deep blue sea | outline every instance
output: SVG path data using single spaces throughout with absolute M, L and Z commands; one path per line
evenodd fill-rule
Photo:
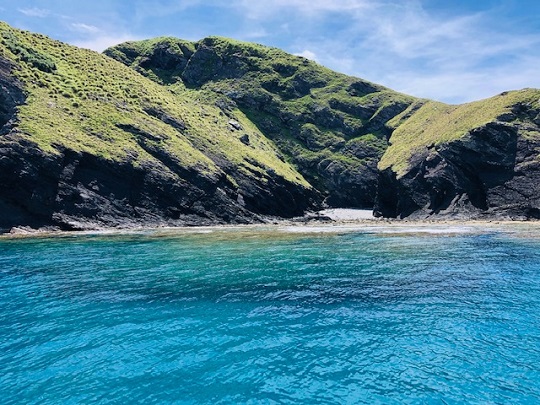
M 80 234 L 25 238 L 0 238 L 0 404 L 130 404 L 134 403 L 223 404 L 385 404 L 540 403 L 540 225 L 482 226 L 400 226 L 360 227 L 260 227 L 143 231 L 124 234 Z

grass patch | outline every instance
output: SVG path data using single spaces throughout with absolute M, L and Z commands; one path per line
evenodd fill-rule
M 158 160 L 148 152 L 149 147 L 170 153 L 182 167 L 211 175 L 223 174 L 228 167 L 250 165 L 263 176 L 269 170 L 293 183 L 309 188 L 309 184 L 292 166 L 280 158 L 276 146 L 261 133 L 237 108 L 230 112 L 245 130 L 231 131 L 228 117 L 215 104 L 215 95 L 187 91 L 180 86 L 164 86 L 141 75 L 132 69 L 104 55 L 70 46 L 43 36 L 14 29 L 4 23 L 0 24 L 1 54 L 19 67 L 12 71 L 24 84 L 28 102 L 18 108 L 18 129 L 47 153 L 57 154 L 66 149 L 88 153 L 114 161 L 131 161 L 135 166 Z M 174 46 L 183 52 L 194 52 L 194 44 L 161 38 L 145 43 L 132 43 L 125 46 L 132 51 L 122 53 L 127 58 L 139 55 L 141 46 L 153 53 L 156 46 Z M 32 59 L 22 57 L 21 49 L 30 50 L 55 68 L 46 71 Z M 249 135 L 250 145 L 242 144 L 240 137 L 244 132 Z M 159 111 L 151 115 L 146 111 Z

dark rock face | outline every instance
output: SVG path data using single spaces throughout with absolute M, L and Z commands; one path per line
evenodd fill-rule
M 22 84 L 11 74 L 12 71 L 15 67 L 11 62 L 1 57 L 0 58 L 0 135 L 9 132 L 16 120 L 16 107 L 24 103 L 26 97 L 25 97 Z
M 165 173 L 162 167 L 135 168 L 127 162 L 120 164 L 89 155 L 66 150 L 61 155 L 47 155 L 21 136 L 11 135 L 9 146 L 3 139 L 0 166 L 0 203 L 3 207 L 0 217 L 0 227 L 5 230 L 15 226 L 25 225 L 34 227 L 53 226 L 68 230 L 108 226 L 133 225 L 138 223 L 147 225 L 165 223 L 174 219 L 184 219 L 178 223 L 190 223 L 190 215 L 195 224 L 199 218 L 209 217 L 200 200 L 206 194 L 203 190 L 189 185 L 170 173 Z M 207 184 L 202 184 L 217 193 L 218 184 L 208 180 Z
M 142 167 L 133 165 L 128 159 L 123 162 L 113 162 L 92 155 L 66 150 L 57 155 L 47 155 L 20 134 L 12 133 L 3 137 L 0 144 L 0 229 L 4 231 L 16 226 L 44 227 L 51 226 L 66 230 L 92 229 L 98 227 L 117 227 L 165 225 L 202 225 L 226 223 L 247 223 L 260 222 L 263 214 L 290 217 L 302 214 L 306 208 L 314 206 L 313 192 L 309 190 L 302 191 L 295 185 L 289 184 L 281 178 L 269 176 L 268 184 L 264 187 L 246 176 L 238 181 L 240 188 L 230 183 L 225 175 L 206 175 L 195 170 L 189 171 L 176 164 L 173 157 L 157 149 L 151 152 L 159 155 L 160 161 L 150 162 Z
M 182 49 L 183 53 L 173 52 L 165 45 L 159 45 L 153 50 L 152 54 L 140 63 L 141 67 L 146 68 L 153 67 L 164 70 L 174 70 L 183 71 L 185 68 L 191 55 L 186 49 Z
M 394 218 L 425 218 L 434 215 L 438 217 L 469 218 L 495 217 L 513 219 L 540 218 L 540 129 L 530 120 L 536 113 L 531 111 L 531 117 L 510 123 L 506 122 L 493 122 L 472 131 L 462 139 L 431 148 L 416 156 L 403 176 L 396 178 L 396 174 L 390 168 L 380 172 L 378 182 L 378 192 L 375 209 L 375 215 Z M 531 130 L 536 136 L 526 136 Z M 509 121 L 519 118 L 515 116 Z
M 376 160 L 370 165 L 357 165 L 353 166 L 336 161 L 323 160 L 318 164 L 317 171 L 323 175 L 324 179 L 328 179 L 326 186 L 329 190 L 329 194 L 326 200 L 327 206 L 338 207 L 372 207 L 374 203 L 373 192 L 377 186 L 377 175 Z
M 241 77 L 250 71 L 256 71 L 257 67 L 247 56 L 239 52 L 220 51 L 216 47 L 218 40 L 214 38 L 207 38 L 197 43 L 195 53 L 191 56 L 187 65 L 182 74 L 182 79 L 187 85 L 196 86 L 201 86 L 206 82 L 220 78 L 237 78 Z

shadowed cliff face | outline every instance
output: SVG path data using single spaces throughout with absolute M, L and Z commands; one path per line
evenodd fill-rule
M 5 134 L 11 129 L 16 119 L 16 107 L 23 104 L 26 98 L 23 91 L 23 84 L 12 75 L 14 64 L 8 60 L 0 56 L 0 134 Z
M 23 136 L 13 133 L 3 137 L 0 144 L 0 229 L 7 230 L 15 226 L 29 226 L 33 227 L 54 226 L 67 230 L 77 230 L 116 226 L 201 225 L 232 223 L 249 223 L 261 221 L 260 215 L 275 215 L 288 216 L 301 215 L 306 207 L 313 203 L 313 194 L 306 190 L 303 195 L 293 184 L 288 184 L 279 178 L 270 178 L 264 186 L 255 182 L 247 176 L 239 179 L 242 195 L 237 185 L 232 185 L 225 175 L 216 176 L 174 167 L 173 156 L 160 156 L 161 160 L 150 161 L 143 165 L 135 165 L 133 161 L 114 162 L 89 154 L 66 150 L 58 155 L 47 155 Z
M 377 201 L 375 211 L 378 216 L 403 218 L 408 217 L 419 218 L 434 217 L 471 218 L 494 217 L 514 219 L 540 218 L 540 130 L 538 116 L 540 110 L 531 106 L 516 105 L 512 112 L 495 121 L 474 129 L 458 140 L 431 146 L 412 157 L 406 170 L 399 176 L 391 167 L 380 171 Z
M 158 166 L 135 167 L 129 162 L 111 162 L 92 155 L 66 150 L 61 155 L 47 155 L 30 142 L 14 133 L 2 140 L 0 149 L 3 157 L 0 161 L 0 203 L 3 209 L 0 218 L 0 227 L 6 229 L 22 225 L 35 227 L 46 226 L 58 226 L 62 229 L 90 229 L 97 226 L 124 226 L 142 224 L 172 223 L 177 219 L 179 224 L 197 224 L 202 218 L 210 222 L 226 222 L 228 214 L 240 222 L 248 222 L 254 218 L 252 214 L 230 203 L 225 192 L 218 192 L 219 180 L 199 178 L 193 174 L 200 187 L 193 185 Z M 212 217 L 208 209 L 214 204 L 222 210 L 219 215 Z

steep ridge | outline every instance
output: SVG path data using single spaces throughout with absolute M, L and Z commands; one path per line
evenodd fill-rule
M 241 111 L 232 107 L 224 114 L 222 110 L 195 94 L 176 94 L 106 56 L 70 46 L 43 36 L 14 29 L 0 22 L 0 228 L 4 231 L 16 226 L 49 226 L 65 229 L 87 229 L 101 226 L 170 225 L 261 222 L 263 215 L 288 217 L 303 214 L 306 210 L 316 208 L 321 197 L 289 163 L 285 162 L 280 152 Z
M 452 106 L 434 102 L 429 102 L 417 109 L 413 106 L 392 122 L 397 128 L 390 139 L 390 146 L 379 163 L 380 170 L 376 214 L 384 217 L 445 218 L 464 218 L 540 219 L 540 90 L 526 89 L 520 91 L 506 92 L 489 99 L 457 106 Z
M 164 38 L 124 43 L 106 50 L 105 54 L 129 66 L 158 83 L 166 85 L 182 94 L 188 89 L 213 94 L 214 103 L 227 114 L 230 109 L 239 108 L 269 138 L 275 142 L 287 160 L 294 164 L 306 179 L 326 197 L 326 202 L 329 206 L 372 208 L 375 201 L 377 182 L 377 164 L 387 147 L 387 141 L 394 129 L 387 126 L 388 121 L 419 100 L 366 81 L 334 72 L 302 57 L 290 55 L 278 49 L 217 37 L 209 37 L 195 43 L 174 38 Z

